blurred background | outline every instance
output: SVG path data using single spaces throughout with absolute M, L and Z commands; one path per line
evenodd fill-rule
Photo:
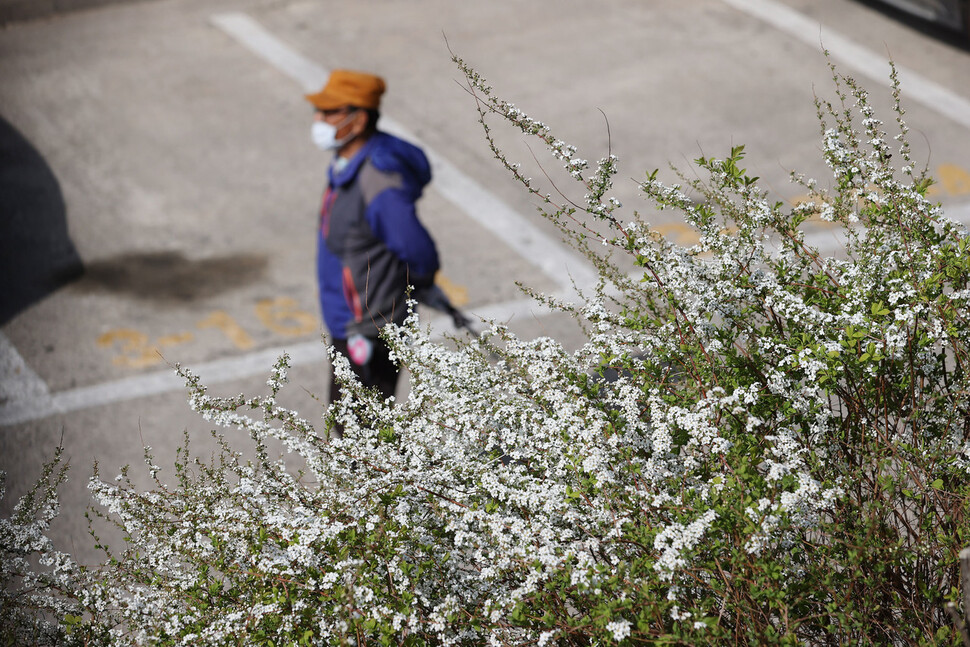
M 153 446 L 159 465 L 170 466 L 184 429 L 192 432 L 197 453 L 208 453 L 207 424 L 190 411 L 170 365 L 179 363 L 199 372 L 215 394 L 260 394 L 276 356 L 287 350 L 295 364 L 283 403 L 318 421 L 328 372 L 314 276 L 317 213 L 329 159 L 310 143 L 311 108 L 302 94 L 323 84 L 330 69 L 353 68 L 381 74 L 388 83 L 381 124 L 424 145 L 434 162 L 435 180 L 418 207 L 444 262 L 438 284 L 468 314 L 505 320 L 520 337 L 552 336 L 571 346 L 581 339 L 576 325 L 525 300 L 514 282 L 561 294 L 590 281 L 591 269 L 536 212 L 538 203 L 510 179 L 486 145 L 475 105 L 451 56 L 458 55 L 488 79 L 495 93 L 547 125 L 591 163 L 612 153 L 621 160 L 614 190 L 629 220 L 637 212 L 682 245 L 694 242 L 693 234 L 673 212 L 656 212 L 638 197 L 637 182 L 655 168 L 666 181 L 678 180 L 671 164 L 691 178 L 693 158 L 726 156 L 734 145 L 746 145 L 747 167 L 778 200 L 794 205 L 805 193 L 788 175 L 796 171 L 829 186 L 814 98 L 836 99 L 828 62 L 869 89 L 890 136 L 896 135 L 888 60 L 898 65 L 914 160 L 939 179 L 932 193 L 951 217 L 970 223 L 970 55 L 967 2 L 815 0 L 568 0 L 465 2 L 450 0 L 137 0 L 0 0 L 0 440 L 0 468 L 8 473 L 5 513 L 32 482 L 59 442 L 73 466 L 54 533 L 63 547 L 91 557 L 83 512 L 90 502 L 85 485 L 96 459 L 107 477 L 141 460 L 143 444 Z M 541 184 L 583 198 L 542 145 L 492 121 L 498 143 Z M 811 234 L 822 248 L 836 241 L 819 222 Z M 451 323 L 427 313 L 435 332 L 447 334 Z

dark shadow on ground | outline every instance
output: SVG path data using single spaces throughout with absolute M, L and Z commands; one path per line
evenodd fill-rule
M 65 204 L 57 179 L 38 151 L 10 124 L 0 115 L 0 325 L 6 323 L 26 308 L 83 273 L 83 266 L 68 233 Z
M 905 24 L 914 30 L 957 49 L 970 53 L 970 34 L 942 25 L 922 19 L 909 13 L 878 0 L 853 0 L 857 3 L 879 12 L 897 21 Z
M 123 254 L 115 257 L 95 260 L 86 265 L 84 277 L 70 288 L 82 292 L 96 292 L 122 294 L 128 297 L 168 303 L 190 302 L 212 297 L 225 291 L 238 288 L 259 280 L 268 266 L 267 256 L 257 254 L 235 254 L 222 257 L 197 260 L 187 260 L 180 251 L 150 251 Z

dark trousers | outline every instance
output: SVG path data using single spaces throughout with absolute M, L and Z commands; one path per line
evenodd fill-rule
M 388 347 L 382 339 L 371 339 L 374 345 L 372 354 L 368 362 L 363 365 L 357 365 L 350 359 L 350 365 L 362 384 L 369 387 L 376 387 L 385 399 L 394 395 L 399 377 L 399 368 L 390 360 Z M 340 398 L 340 391 L 339 386 L 331 372 L 329 390 L 330 402 L 337 402 Z M 332 339 L 332 344 L 339 353 L 349 358 L 347 339 L 336 339 Z

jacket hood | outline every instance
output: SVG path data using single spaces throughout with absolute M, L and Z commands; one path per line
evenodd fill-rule
M 362 149 L 350 161 L 345 168 L 336 173 L 331 166 L 330 179 L 335 185 L 342 186 L 353 180 L 363 163 L 369 159 L 375 168 L 384 172 L 400 174 L 407 189 L 414 200 L 420 196 L 424 188 L 431 180 L 432 175 L 429 161 L 423 151 L 418 147 L 395 136 L 380 131 L 375 133 Z

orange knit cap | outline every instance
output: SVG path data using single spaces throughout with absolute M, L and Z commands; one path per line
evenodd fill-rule
M 347 106 L 351 106 L 367 109 L 377 109 L 380 103 L 380 99 L 386 87 L 382 78 L 366 73 L 348 70 L 333 70 L 326 84 L 318 93 L 305 95 L 306 99 L 318 109 L 323 110 L 332 110 Z

